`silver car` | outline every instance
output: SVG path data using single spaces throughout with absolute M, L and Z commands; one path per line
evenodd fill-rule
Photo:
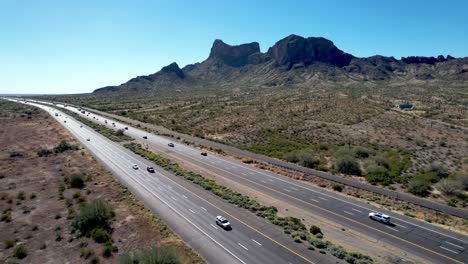
M 376 212 L 372 212 L 368 214 L 370 219 L 378 221 L 384 223 L 389 223 L 390 221 L 390 216 L 386 215 L 382 213 Z

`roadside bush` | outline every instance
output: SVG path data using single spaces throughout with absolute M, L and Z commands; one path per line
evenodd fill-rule
M 114 217 L 114 213 L 110 207 L 104 202 L 100 200 L 97 200 L 83 206 L 80 210 L 75 216 L 72 222 L 72 226 L 74 230 L 79 232 L 79 235 L 87 235 L 96 228 L 101 228 L 106 230 L 110 230 L 110 223 L 113 217 Z
M 77 149 L 77 146 L 72 145 L 66 142 L 67 141 L 62 141 L 54 148 L 54 152 L 57 153 L 61 153 L 69 150 L 73 150 Z
M 71 176 L 69 180 L 69 184 L 71 188 L 75 188 L 82 189 L 85 185 L 85 181 L 83 176 L 78 174 L 75 174 Z
M 27 250 L 23 245 L 19 245 L 15 247 L 14 250 L 13 254 L 15 258 L 21 259 L 25 258 L 27 255 Z
M 137 251 L 128 253 L 123 255 L 119 258 L 119 263 L 122 264 L 146 263 L 156 263 L 173 264 L 177 264 L 181 263 L 177 254 L 174 248 L 170 247 L 161 247 L 159 248 L 153 247 L 151 248 Z
M 313 225 L 310 227 L 310 233 L 314 235 L 318 235 L 316 234 L 321 233 L 321 231 L 320 227 Z
M 333 184 L 333 190 L 340 192 L 342 192 L 344 187 L 342 184 Z
M 367 168 L 367 174 L 365 177 L 368 182 L 372 184 L 380 183 L 380 184 L 384 185 L 388 185 L 392 183 L 393 183 L 393 180 L 390 176 L 387 169 L 385 167 L 376 165 L 371 165 L 371 166 Z
M 425 180 L 422 178 L 416 178 L 414 179 L 413 179 L 408 182 L 407 191 L 413 194 L 420 196 L 426 196 L 430 193 L 431 187 L 431 185 L 429 181 Z
M 453 195 L 461 191 L 461 186 L 460 182 L 455 181 L 451 179 L 443 179 L 437 183 L 435 187 L 438 190 L 441 192 L 446 195 Z
M 341 173 L 347 174 L 360 176 L 361 174 L 361 170 L 358 163 L 357 162 L 353 157 L 349 156 L 343 156 L 345 157 L 338 158 L 335 163 L 335 169 Z
M 119 137 L 123 136 L 125 131 L 126 130 L 120 129 L 118 129 L 114 134 Z

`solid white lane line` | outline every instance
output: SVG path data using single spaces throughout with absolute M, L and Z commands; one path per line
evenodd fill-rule
M 455 254 L 459 254 L 459 252 L 452 250 L 442 246 L 439 247 L 450 252 L 454 253 Z
M 294 187 L 289 187 L 292 189 L 296 191 L 299 191 L 299 189 Z
M 354 215 L 354 213 L 349 212 L 345 210 L 344 211 L 344 212 L 350 215 Z
M 178 200 L 173 196 L 171 196 L 172 199 L 176 201 Z
M 319 203 L 319 201 L 315 199 L 310 198 L 312 199 L 309 200 Z
M 359 210 L 354 208 L 351 208 L 351 210 L 362 213 L 363 212 Z
M 201 207 L 202 210 L 207 211 L 207 209 L 203 207 Z
M 260 246 L 262 246 L 262 244 L 257 241 L 253 239 L 251 239 L 251 240 Z
M 210 224 L 213 228 L 218 229 L 218 227 L 214 226 L 216 225 Z
M 465 249 L 465 248 L 459 245 L 452 243 L 448 241 L 443 241 L 446 243 L 459 248 L 463 250 Z
M 248 248 L 239 243 L 237 244 L 246 250 L 248 250 Z
M 292 192 L 290 190 L 283 188 L 283 190 L 287 192 Z
M 319 199 L 323 200 L 327 200 L 329 199 L 319 196 L 318 197 Z
M 387 228 L 393 230 L 397 232 L 398 232 L 400 231 L 396 229 L 388 226 L 386 225 L 384 226 Z
M 190 212 L 194 213 L 196 212 L 191 209 L 188 209 Z

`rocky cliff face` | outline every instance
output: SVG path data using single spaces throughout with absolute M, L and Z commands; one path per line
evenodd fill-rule
M 348 65 L 354 57 L 338 49 L 331 41 L 324 38 L 313 38 L 315 37 L 306 38 L 295 35 L 291 35 L 279 41 L 268 50 L 268 54 L 275 60 L 278 65 L 285 66 L 289 69 L 295 64 L 302 64 L 307 66 L 315 62 L 320 62 L 342 67 Z
M 210 54 L 208 60 L 218 60 L 222 62 L 227 65 L 234 67 L 239 67 L 247 65 L 249 62 L 249 56 L 260 52 L 259 43 L 255 42 L 240 45 L 236 46 L 233 46 L 226 44 L 221 40 L 217 39 L 213 43 Z
M 109 86 L 98 89 L 94 92 L 132 92 L 157 91 L 167 89 L 189 89 L 196 87 L 217 86 L 230 86 L 238 84 L 253 86 L 309 86 L 322 80 L 337 82 L 360 81 L 364 82 L 368 81 L 417 80 L 429 81 L 434 80 L 455 80 L 468 81 L 468 58 L 456 59 L 450 56 L 426 57 L 404 57 L 400 60 L 390 57 L 386 57 L 378 55 L 366 58 L 357 58 L 337 48 L 332 41 L 319 37 L 312 37 L 306 38 L 295 35 L 291 35 L 278 41 L 264 53 L 260 52 L 259 44 L 255 42 L 239 45 L 229 45 L 218 39 L 214 41 L 209 57 L 205 61 L 185 66 L 182 70 L 176 63 L 163 67 L 160 71 L 150 75 L 136 77 L 118 86 Z

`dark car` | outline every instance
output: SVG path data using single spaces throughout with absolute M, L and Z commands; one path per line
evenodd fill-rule
M 143 139 L 147 139 L 147 136 L 143 136 Z
M 128 130 L 128 127 L 125 127 L 125 130 Z
M 207 156 L 207 153 L 205 152 L 201 152 L 202 157 L 203 156 Z
M 155 172 L 154 168 L 149 166 L 150 167 L 147 167 L 148 172 L 153 173 Z
M 172 143 L 169 143 L 168 145 L 169 147 L 173 147 L 176 146 Z

